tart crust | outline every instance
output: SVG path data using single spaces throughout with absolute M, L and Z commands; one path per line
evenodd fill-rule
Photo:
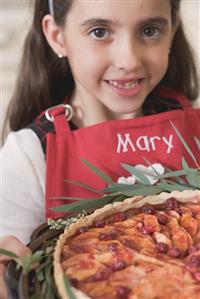
M 102 208 L 95 210 L 93 214 L 89 215 L 82 219 L 79 219 L 76 223 L 72 223 L 69 228 L 65 229 L 64 233 L 60 235 L 55 248 L 54 255 L 54 277 L 60 298 L 65 299 L 70 299 L 67 293 L 64 281 L 64 272 L 61 261 L 62 253 L 63 248 L 69 238 L 71 238 L 75 235 L 79 228 L 91 226 L 95 221 L 104 219 L 109 216 L 119 212 L 124 212 L 130 209 L 137 209 L 142 207 L 147 204 L 152 205 L 158 205 L 163 204 L 170 198 L 174 198 L 181 204 L 191 203 L 200 205 L 200 190 L 186 190 L 181 192 L 177 191 L 174 191 L 170 193 L 163 192 L 157 195 L 146 196 L 146 197 L 141 196 L 137 196 L 130 198 L 126 199 L 122 202 L 114 202 L 116 203 L 106 205 Z M 71 287 L 72 290 L 77 299 L 92 299 L 89 297 L 81 291 L 73 287 Z M 145 260 L 147 261 L 159 263 L 155 258 L 146 256 Z M 164 263 L 163 261 L 160 261 L 160 265 Z M 130 297 L 136 299 L 140 297 Z M 142 258 L 139 253 L 137 254 Z

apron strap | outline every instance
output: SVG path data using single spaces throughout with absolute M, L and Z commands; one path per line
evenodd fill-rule
M 183 109 L 188 108 L 192 108 L 192 104 L 190 102 L 187 97 L 178 91 L 169 87 L 162 85 L 156 88 L 156 94 L 162 97 L 169 97 L 170 99 L 174 99 L 181 105 Z
M 57 133 L 69 132 L 71 131 L 70 128 L 68 121 L 72 118 L 73 114 L 73 110 L 71 106 L 67 104 L 62 104 L 49 108 L 45 111 L 45 115 L 46 117 L 49 121 L 54 123 L 55 129 Z

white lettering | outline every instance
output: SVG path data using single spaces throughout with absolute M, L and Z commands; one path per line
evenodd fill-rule
M 134 153 L 137 149 L 141 151 L 148 151 L 146 152 L 154 151 L 158 150 L 163 143 L 167 146 L 166 151 L 167 154 L 170 154 L 173 147 L 174 147 L 173 142 L 173 134 L 171 134 L 168 138 L 166 137 L 152 136 L 150 137 L 145 135 L 138 137 L 135 141 L 135 145 L 131 139 L 130 134 L 131 133 L 126 133 L 122 134 L 118 133 L 117 136 L 118 141 L 117 148 L 117 153 L 121 153 L 122 152 L 124 153 L 130 151 L 128 150 L 132 150 Z
M 128 150 L 128 145 L 129 145 L 134 153 L 136 150 L 130 138 L 130 133 L 126 133 L 124 137 L 125 137 L 125 140 L 123 140 L 123 138 L 121 134 L 117 134 L 118 140 L 117 153 L 120 153 L 121 151 L 121 147 L 123 152 L 127 152 Z
M 155 139 L 160 140 L 161 140 L 161 138 L 157 136 L 152 136 L 154 137 L 150 137 L 150 141 L 152 148 L 153 151 L 157 150 L 156 149 L 155 143 L 154 140 L 157 140 Z
M 141 136 L 137 139 L 136 144 L 137 146 L 140 150 L 145 151 L 145 150 L 149 152 L 150 150 L 149 145 L 148 136 Z M 141 140 L 142 142 L 144 144 L 141 144 Z
M 164 137 L 162 137 L 163 141 L 165 142 L 168 147 L 167 150 L 167 154 L 169 154 L 170 153 L 172 148 L 173 148 L 172 139 L 173 139 L 173 135 L 172 134 L 169 136 L 169 140 L 168 140 Z

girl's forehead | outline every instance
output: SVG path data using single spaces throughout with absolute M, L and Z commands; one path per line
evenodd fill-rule
M 142 18 L 148 15 L 161 15 L 170 16 L 170 0 L 74 0 L 70 11 L 67 16 L 67 17 L 73 16 L 81 20 L 85 18 L 95 18 L 102 17 L 112 19 L 117 17 L 120 22 L 120 18 L 125 19 Z

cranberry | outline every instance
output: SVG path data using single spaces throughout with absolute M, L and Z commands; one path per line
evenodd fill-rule
M 200 263 L 200 257 L 195 255 L 193 255 L 189 257 L 186 263 L 185 268 L 191 273 L 195 273 L 199 271 Z
M 128 295 L 131 291 L 131 289 L 127 287 L 123 286 L 118 286 L 117 289 L 117 294 L 118 298 L 123 299 L 127 299 L 128 297 Z
M 114 232 L 105 233 L 101 232 L 99 235 L 99 240 L 103 241 L 115 239 L 116 237 L 116 233 Z
M 101 220 L 97 220 L 95 223 L 95 227 L 104 227 L 105 225 L 105 221 L 100 219 Z
M 76 244 L 76 245 L 73 246 L 74 251 L 77 253 L 81 253 L 85 252 L 86 249 L 82 246 Z
M 143 226 L 140 230 L 144 235 L 148 235 L 152 233 L 154 233 L 155 230 L 153 226 L 151 225 L 147 225 Z
M 193 256 L 190 256 L 188 260 L 188 264 L 193 265 L 199 267 L 200 267 L 200 256 L 195 255 L 191 255 Z
M 166 215 L 162 214 L 158 214 L 157 218 L 159 223 L 159 224 L 164 225 L 166 225 L 168 221 L 168 217 Z
M 195 243 L 195 247 L 198 249 L 196 250 L 200 250 L 200 243 L 199 241 L 196 245 Z
M 74 278 L 70 279 L 70 282 L 72 286 L 76 288 L 78 285 L 78 280 Z
M 83 226 L 78 229 L 78 233 L 83 233 L 87 231 L 89 229 L 87 227 Z
M 124 214 L 119 212 L 119 213 L 114 214 L 113 217 L 115 222 L 117 222 L 125 220 L 126 218 Z
M 178 208 L 179 207 L 178 204 L 177 200 L 173 197 L 172 197 L 168 199 L 167 200 L 165 203 L 165 208 L 168 209 L 173 210 Z
M 93 275 L 89 278 L 89 280 L 94 282 L 99 281 L 106 280 L 108 277 L 110 273 L 110 271 L 104 270 L 105 271 L 98 272 Z
M 190 246 L 188 250 L 188 253 L 189 255 L 197 252 L 198 251 L 197 247 L 193 246 Z
M 168 244 L 162 242 L 158 242 L 160 243 L 157 243 L 155 247 L 157 251 L 157 252 L 162 253 L 167 253 L 169 251 L 169 247 Z
M 182 250 L 181 252 L 180 250 L 180 254 L 179 258 L 185 258 L 188 254 L 188 250 L 183 251 L 185 250 Z
M 170 248 L 168 252 L 168 255 L 174 258 L 180 257 L 181 255 L 181 253 L 179 249 L 174 247 L 175 248 Z
M 115 271 L 124 270 L 122 269 L 126 268 L 127 265 L 125 261 L 121 260 L 116 260 L 112 265 L 112 269 Z
M 143 207 L 142 210 L 145 214 L 155 214 L 155 210 L 154 207 L 150 206 L 151 205 L 147 205 Z
M 117 248 L 117 243 L 110 243 L 109 246 L 109 250 L 112 252 L 116 252 Z
M 195 265 L 186 264 L 185 267 L 186 270 L 191 273 L 194 274 L 198 272 L 198 267 L 194 266 Z

